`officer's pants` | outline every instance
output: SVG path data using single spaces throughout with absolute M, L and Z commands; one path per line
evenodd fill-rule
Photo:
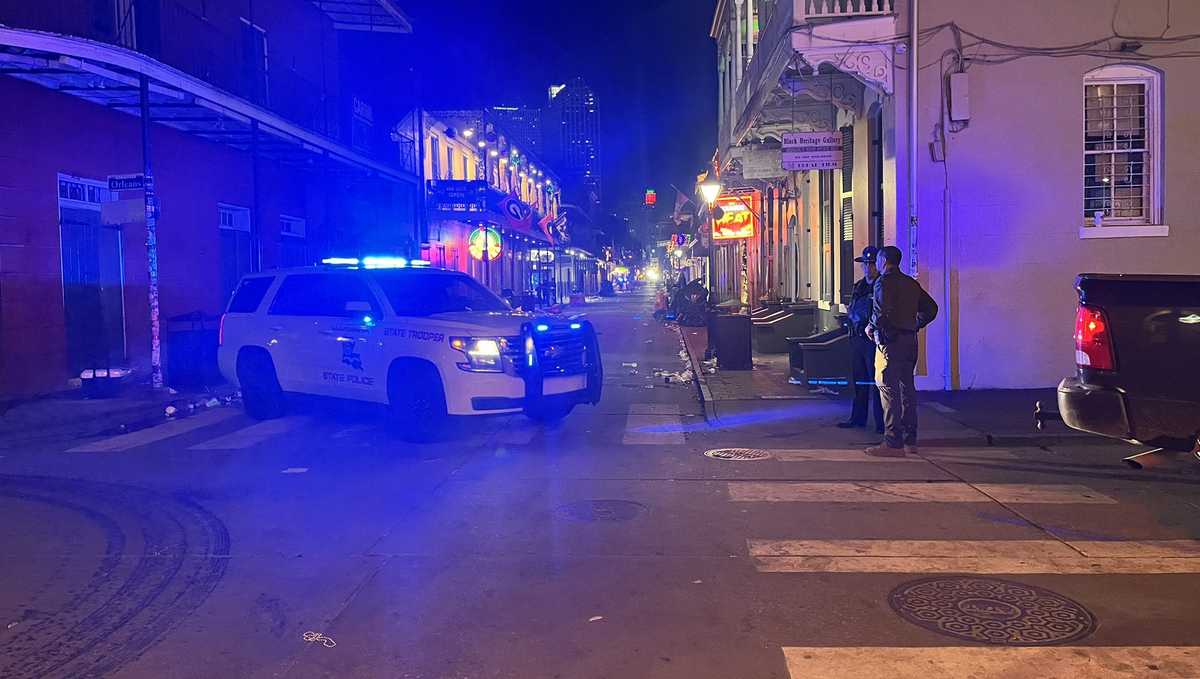
M 875 359 L 876 382 L 880 392 L 884 414 L 885 441 L 888 446 L 917 445 L 917 405 L 914 373 L 917 359 L 917 336 L 915 332 L 900 332 L 887 344 L 877 348 Z
M 870 413 L 868 409 L 873 411 L 876 428 L 883 428 L 883 411 L 879 392 L 876 387 L 874 366 L 876 347 L 872 341 L 865 337 L 851 337 L 852 359 L 851 371 L 854 390 L 853 408 L 849 421 L 857 425 L 864 426 L 868 423 Z

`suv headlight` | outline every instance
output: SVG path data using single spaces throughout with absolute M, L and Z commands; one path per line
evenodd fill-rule
M 457 364 L 460 369 L 475 372 L 504 372 L 503 357 L 508 345 L 508 339 L 501 337 L 450 337 L 450 347 L 464 354 L 466 361 Z

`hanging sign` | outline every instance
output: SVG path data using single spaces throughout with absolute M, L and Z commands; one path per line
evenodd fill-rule
M 486 250 L 487 260 L 496 260 L 501 254 L 501 235 L 497 230 L 491 227 L 478 227 L 472 231 L 469 237 L 468 244 L 469 253 L 474 259 L 483 261 Z
M 827 132 L 798 132 L 784 133 L 782 137 L 783 147 L 781 157 L 782 169 L 790 171 L 817 170 L 828 170 L 841 169 L 843 148 L 842 147 L 842 135 L 838 130 Z
M 712 229 L 713 240 L 727 240 L 744 239 L 753 237 L 755 233 L 755 215 L 750 206 L 756 202 L 752 193 L 745 195 L 729 195 L 719 197 L 715 204 L 719 209 L 720 217 L 713 220 Z

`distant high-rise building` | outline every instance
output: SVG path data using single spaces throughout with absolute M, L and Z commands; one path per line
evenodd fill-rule
M 527 148 L 536 155 L 540 155 L 544 150 L 543 135 L 543 110 L 538 108 L 519 106 L 492 106 L 491 111 L 492 117 L 513 139 L 518 146 Z
M 547 154 L 567 183 L 568 192 L 575 187 L 580 195 L 576 200 L 587 200 L 594 204 L 599 202 L 601 197 L 601 183 L 598 103 L 594 91 L 580 78 L 575 78 L 564 84 L 550 86 L 549 91 L 549 104 L 543 118 L 543 128 Z

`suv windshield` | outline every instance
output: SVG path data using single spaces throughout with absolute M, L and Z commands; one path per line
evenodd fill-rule
M 427 316 L 441 313 L 467 311 L 497 312 L 511 310 L 507 303 L 472 279 L 464 275 L 435 273 L 392 272 L 373 274 L 377 282 L 387 297 L 396 314 L 402 316 Z

